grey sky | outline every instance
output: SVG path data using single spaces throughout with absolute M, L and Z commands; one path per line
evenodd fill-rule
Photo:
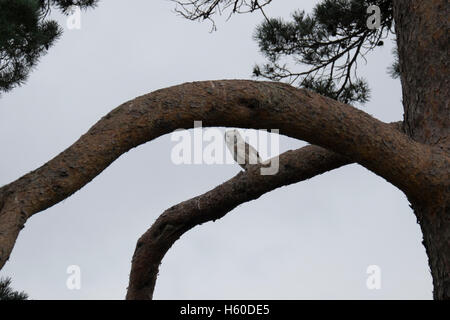
M 164 258 L 155 290 L 154 299 L 305 299 L 360 299 L 432 298 L 432 283 L 420 229 L 404 195 L 396 188 L 359 165 L 351 165 L 297 184 L 276 190 L 255 201 L 241 205 L 222 219 L 193 229 L 181 238 Z M 174 5 L 169 1 L 109 1 L 100 1 L 99 7 L 82 14 L 82 30 L 65 30 L 63 36 L 41 61 L 24 86 L 2 96 L 0 100 L 0 185 L 8 183 L 43 164 L 69 146 L 111 109 L 128 100 L 157 89 L 189 81 L 219 79 L 249 79 L 254 62 L 264 62 L 252 37 L 255 26 L 263 20 L 260 14 L 234 16 L 227 22 L 218 17 L 218 32 L 210 33 L 210 24 L 185 21 L 173 12 Z M 75 195 L 31 218 L 22 231 L 9 261 L 0 272 L 0 276 L 12 276 L 14 288 L 27 291 L 33 299 L 123 299 L 126 292 L 131 259 L 137 239 L 166 208 L 207 191 L 238 173 L 239 165 L 173 165 L 169 157 L 174 144 L 167 135 L 126 153 Z M 385 71 L 392 61 L 391 40 L 368 56 L 368 64 L 357 69 L 369 81 L 372 91 L 371 102 L 359 108 L 383 121 L 402 120 L 400 81 L 391 79 Z M 296 9 L 310 10 L 317 1 L 276 0 L 266 10 L 267 15 L 287 17 Z M 366 267 L 374 264 L 380 266 L 382 273 L 382 289 L 368 291 Z M 82 274 L 82 290 L 68 290 L 66 268 L 70 265 L 80 265 Z M 281 136 L 281 152 L 303 146 L 303 142 Z M 65 26 L 65 17 L 53 15 Z

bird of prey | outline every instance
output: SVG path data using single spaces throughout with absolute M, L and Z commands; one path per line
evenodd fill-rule
M 225 132 L 225 138 L 226 144 L 232 155 L 234 160 L 246 171 L 249 165 L 253 165 L 263 163 L 256 149 L 250 145 L 243 139 L 238 130 L 234 129 Z

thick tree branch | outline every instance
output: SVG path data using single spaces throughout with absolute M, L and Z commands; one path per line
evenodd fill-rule
M 98 122 L 73 145 L 38 169 L 0 189 L 0 268 L 7 261 L 19 232 L 29 217 L 55 204 L 71 195 L 93 179 L 122 154 L 137 146 L 181 127 L 192 128 L 194 120 L 203 120 L 203 126 L 223 126 L 253 128 L 278 128 L 282 134 L 318 145 L 340 154 L 378 174 L 405 192 L 410 199 L 434 196 L 446 196 L 441 193 L 450 182 L 442 174 L 449 165 L 449 156 L 444 151 L 416 143 L 388 125 L 355 108 L 306 90 L 298 89 L 283 83 L 238 80 L 224 80 L 188 83 L 155 91 L 125 103 L 113 110 Z M 423 186 L 428 191 L 423 193 Z
M 290 150 L 279 156 L 279 172 L 275 175 L 260 175 L 260 166 L 252 167 L 206 193 L 183 202 L 164 211 L 148 230 L 138 240 L 133 257 L 129 285 L 126 298 L 130 300 L 139 300 L 152 299 L 155 284 L 160 264 L 165 254 L 175 242 L 186 232 L 192 228 L 203 223 L 221 218 L 240 204 L 259 198 L 263 194 L 283 186 L 308 179 L 351 162 L 350 160 L 340 155 L 317 146 L 310 145 L 294 151 Z
M 260 166 L 250 167 L 248 171 L 241 172 L 233 178 L 218 186 L 210 191 L 174 206 L 164 211 L 148 230 L 138 240 L 133 257 L 128 290 L 126 298 L 130 300 L 141 300 L 152 299 L 161 261 L 172 245 L 186 232 L 196 226 L 209 221 L 214 221 L 221 218 L 240 204 L 257 199 L 262 195 L 280 187 L 303 181 L 350 163 L 350 160 L 338 154 L 317 146 L 310 145 L 293 151 L 291 150 L 279 155 L 279 170 L 277 174 L 264 176 L 259 174 Z M 402 131 L 402 122 L 390 123 L 393 128 Z

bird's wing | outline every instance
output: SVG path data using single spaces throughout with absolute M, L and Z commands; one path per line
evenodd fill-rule
M 236 144 L 236 155 L 235 155 L 237 163 L 242 166 L 248 163 L 248 157 L 247 153 L 246 146 L 245 142 L 242 140 L 243 141 L 238 140 Z
M 247 144 L 248 146 L 248 164 L 257 164 L 261 162 L 260 160 L 261 160 L 257 151 L 254 147 L 249 144 Z
M 226 143 L 228 148 L 232 154 L 234 159 L 241 167 L 245 169 L 248 164 L 252 165 L 262 163 L 262 160 L 257 150 L 252 146 L 246 142 L 237 131 L 233 136 L 231 141 L 227 139 Z

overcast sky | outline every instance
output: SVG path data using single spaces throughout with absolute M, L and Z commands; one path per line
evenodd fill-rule
M 153 296 L 157 299 L 432 299 L 432 282 L 420 229 L 403 193 L 379 177 L 358 165 L 350 165 L 303 182 L 278 189 L 254 201 L 241 205 L 220 220 L 196 227 L 178 240 L 163 260 Z M 81 30 L 65 30 L 63 36 L 42 60 L 25 85 L 0 97 L 0 185 L 7 184 L 48 161 L 73 143 L 107 112 L 126 101 L 155 90 L 189 81 L 223 79 L 250 79 L 253 64 L 264 61 L 252 36 L 256 25 L 262 21 L 261 13 L 234 16 L 227 22 L 218 17 L 218 32 L 210 33 L 211 24 L 186 21 L 173 12 L 174 4 L 166 0 L 151 1 L 139 0 L 129 1 L 110 0 L 101 2 L 97 9 L 82 13 Z M 0 272 L 0 276 L 12 276 L 14 289 L 25 290 L 32 299 L 123 299 L 126 293 L 131 259 L 137 240 L 163 211 L 171 206 L 207 191 L 237 174 L 241 168 L 236 164 L 220 165 L 174 165 L 170 156 L 174 144 L 167 135 L 127 152 L 81 190 L 62 202 L 32 217 L 20 234 L 9 261 Z M 369 54 L 367 65 L 360 64 L 357 71 L 369 81 L 373 93 L 370 102 L 359 108 L 383 121 L 402 120 L 401 90 L 399 80 L 392 80 L 385 71 L 392 61 L 392 41 L 385 41 L 386 45 Z M 317 1 L 275 0 L 266 10 L 267 15 L 287 17 L 296 9 L 310 10 Z M 368 265 L 378 265 L 381 270 L 381 290 L 369 290 L 366 285 Z M 68 290 L 66 268 L 77 264 L 81 269 L 81 290 Z M 281 137 L 280 152 L 306 145 L 302 141 Z M 65 26 L 66 18 L 56 13 L 52 16 Z

